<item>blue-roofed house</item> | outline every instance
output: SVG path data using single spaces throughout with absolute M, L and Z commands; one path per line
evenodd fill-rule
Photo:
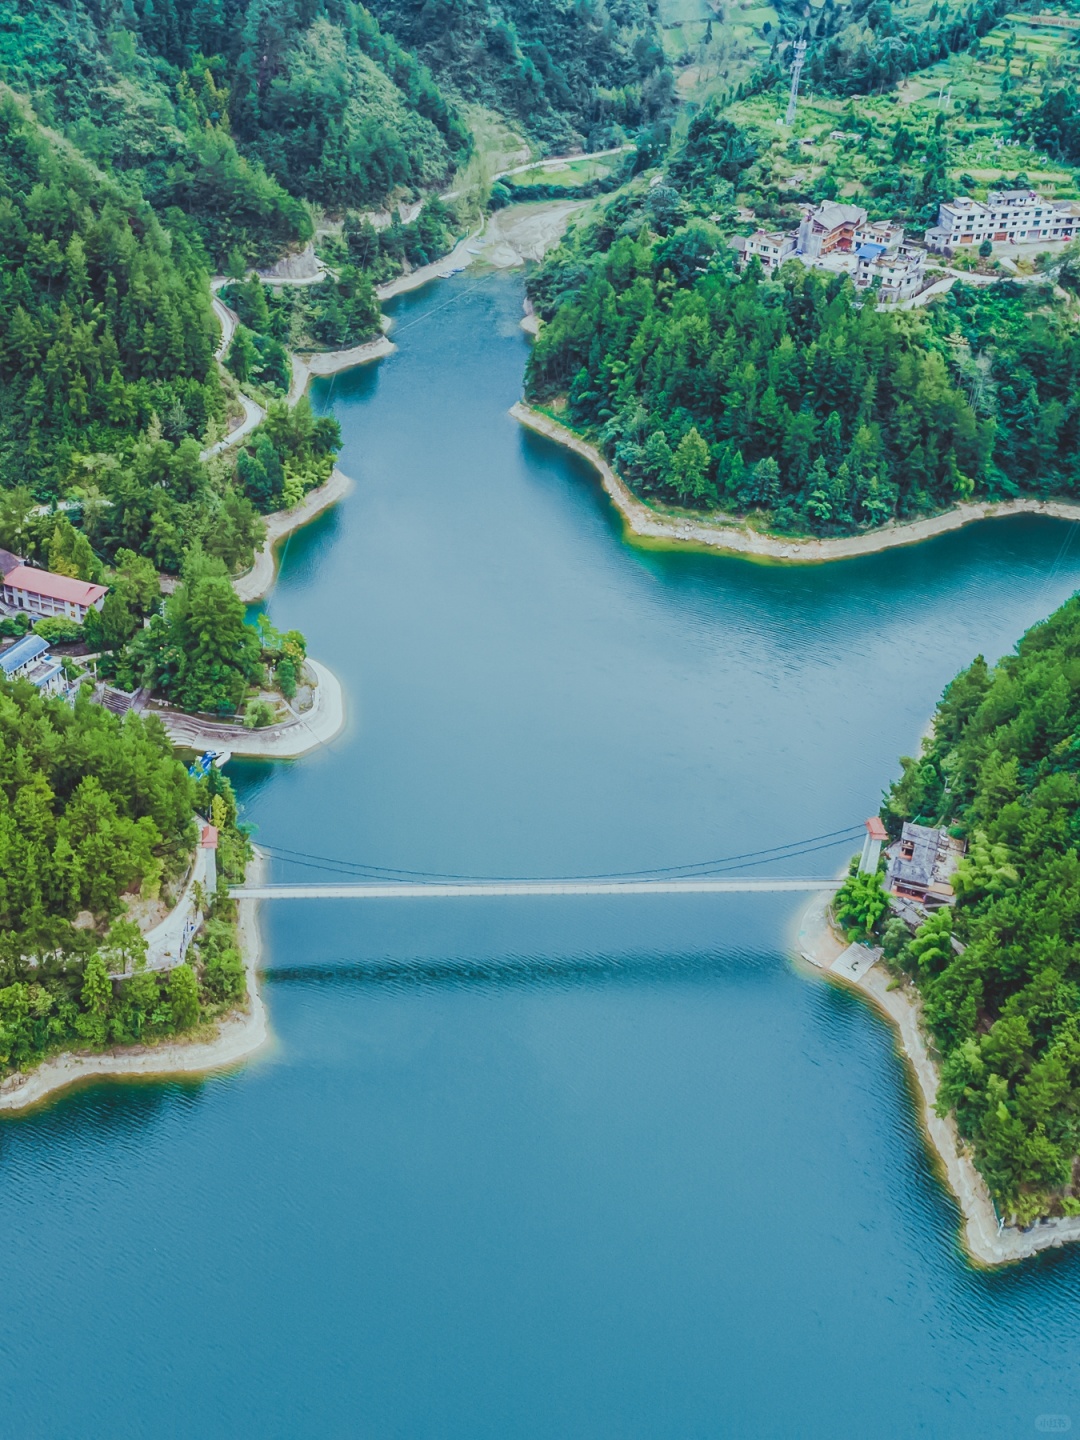
M 856 249 L 855 283 L 858 288 L 876 287 L 881 302 L 893 302 L 911 297 L 924 287 L 926 251 L 907 243 L 889 244 L 865 239 Z
M 51 694 L 60 692 L 64 687 L 62 663 L 51 654 L 48 642 L 41 637 L 31 632 L 0 653 L 0 672 L 5 680 L 25 679 L 43 693 Z

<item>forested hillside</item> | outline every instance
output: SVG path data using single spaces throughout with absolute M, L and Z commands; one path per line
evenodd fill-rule
M 673 88 L 650 0 L 543 0 L 372 0 L 371 8 L 383 24 L 466 99 L 480 101 L 519 119 L 539 142 L 556 152 L 582 143 L 589 150 L 601 149 L 622 137 L 615 127 L 633 131 L 670 111 Z
M 84 153 L 116 175 L 130 176 L 160 213 L 175 207 L 195 226 L 214 265 L 267 262 L 311 236 L 311 220 L 302 198 L 336 209 L 382 203 L 399 186 L 411 191 L 440 185 L 469 150 L 469 134 L 421 64 L 385 34 L 364 7 L 341 0 L 132 0 L 76 0 L 68 7 L 43 7 L 30 0 L 5 0 L 0 10 L 0 78 L 31 95 L 41 117 L 64 131 Z
M 137 924 L 125 914 L 125 898 L 171 897 L 188 869 L 196 839 L 195 806 L 214 816 L 222 832 L 220 859 L 225 877 L 240 878 L 248 855 L 248 839 L 237 829 L 235 802 L 227 780 L 216 774 L 195 786 L 175 754 L 159 720 L 129 714 L 122 723 L 105 710 L 80 699 L 73 709 L 60 699 L 43 699 L 25 681 L 0 688 L 0 1073 L 32 1065 L 54 1050 L 150 1039 L 188 1029 L 244 997 L 243 969 L 232 932 L 230 901 L 220 899 L 192 961 L 163 974 L 138 970 L 147 949 Z M 124 970 L 137 972 L 121 982 L 109 977 Z
M 676 228 L 666 237 L 622 238 L 584 264 L 571 251 L 537 277 L 535 295 L 567 285 L 529 360 L 527 392 L 541 402 L 566 391 L 572 423 L 597 431 L 624 477 L 641 495 L 688 506 L 769 512 L 776 528 L 832 533 L 943 507 L 974 494 L 1062 493 L 1079 486 L 1080 340 L 1063 304 L 1037 291 L 1005 286 L 992 296 L 958 287 L 936 312 L 884 313 L 859 302 L 849 280 L 792 265 L 777 282 L 764 282 L 756 268 L 735 278 L 723 253 L 713 262 L 716 233 L 699 222 Z M 973 407 L 954 343 L 989 360 L 996 398 L 995 414 Z
M 910 940 L 902 921 L 890 921 L 885 934 L 886 954 L 912 975 L 923 997 L 924 1016 L 944 1060 L 940 1093 L 941 1111 L 954 1110 L 961 1133 L 970 1140 L 1002 1214 L 1016 1211 L 1024 1222 L 1047 1212 L 1080 1213 L 1077 1181 L 1080 1121 L 1080 597 L 1028 632 L 1013 653 L 991 669 L 981 657 L 948 687 L 936 713 L 933 731 L 918 758 L 903 760 L 903 775 L 887 795 L 883 818 L 894 835 L 904 819 L 948 826 L 968 839 L 969 853 L 956 876 L 957 906 L 940 910 Z M 965 948 L 958 955 L 949 940 L 954 935 Z
M 959 283 L 924 308 L 881 308 L 847 276 L 790 262 L 770 278 L 753 263 L 738 274 L 731 242 L 765 224 L 792 234 L 809 207 L 837 197 L 918 233 L 937 219 L 939 202 L 959 192 L 985 198 L 988 188 L 1043 187 L 1054 198 L 1076 200 L 1078 179 L 1060 169 L 1076 141 L 1076 90 L 1063 82 L 1080 64 L 1072 32 L 994 23 L 992 10 L 952 15 L 933 6 L 924 21 L 949 33 L 906 59 L 894 45 L 886 82 L 966 46 L 944 75 L 966 98 L 950 107 L 916 87 L 863 101 L 844 99 L 847 75 L 869 75 L 871 30 L 899 40 L 905 28 L 885 4 L 842 13 L 827 6 L 812 22 L 812 57 L 840 45 L 813 100 L 803 99 L 792 131 L 780 127 L 785 87 L 779 74 L 752 98 L 717 97 L 695 111 L 666 155 L 642 143 L 636 179 L 577 226 L 526 282 L 543 325 L 528 365 L 526 395 L 597 438 L 630 487 L 655 506 L 719 511 L 783 533 L 834 535 L 939 511 L 967 498 L 1075 494 L 1080 488 L 1080 268 L 1075 257 L 1018 255 L 1010 270 L 973 253 L 954 262 L 998 282 L 987 290 Z M 945 276 L 945 260 L 929 255 L 926 284 Z
M 170 442 L 204 434 L 210 420 L 224 416 L 224 402 L 213 356 L 217 327 L 211 311 L 204 270 L 182 234 L 168 234 L 145 204 L 126 198 L 122 190 L 62 142 L 49 140 L 12 95 L 0 96 L 0 482 L 7 487 L 25 483 L 41 494 L 53 493 L 66 480 L 75 448 L 88 455 L 126 445 L 157 416 Z

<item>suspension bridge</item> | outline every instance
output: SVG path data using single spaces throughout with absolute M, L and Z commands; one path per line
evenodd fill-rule
M 300 867 L 342 877 L 336 880 L 286 881 L 233 886 L 230 893 L 235 900 L 402 900 L 507 897 L 588 896 L 623 897 L 657 895 L 760 893 L 811 893 L 838 889 L 843 882 L 833 876 L 801 876 L 739 873 L 749 868 L 760 870 L 779 862 L 790 862 L 815 852 L 854 847 L 865 827 L 863 865 L 866 869 L 869 844 L 880 844 L 870 826 L 874 821 L 779 846 L 681 865 L 634 872 L 540 879 L 506 876 L 488 877 L 397 869 L 260 844 L 262 854 L 282 865 Z

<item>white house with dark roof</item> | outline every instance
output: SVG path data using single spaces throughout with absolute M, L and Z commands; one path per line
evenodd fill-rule
M 766 273 L 771 273 L 796 252 L 796 236 L 777 231 L 767 231 L 759 229 L 747 237 L 737 237 L 733 244 L 740 257 L 740 268 L 752 258 L 756 256 Z

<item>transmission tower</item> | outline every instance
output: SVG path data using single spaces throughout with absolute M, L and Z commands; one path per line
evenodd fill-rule
M 796 112 L 800 77 L 807 47 L 807 41 L 801 40 L 795 44 L 792 71 L 790 95 L 784 123 L 789 128 L 793 123 Z

